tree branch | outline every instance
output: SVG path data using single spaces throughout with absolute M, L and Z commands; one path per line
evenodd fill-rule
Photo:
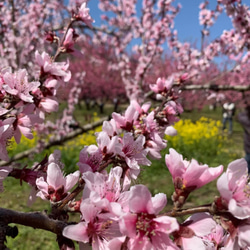
M 106 116 L 97 121 L 86 125 L 82 127 L 76 129 L 68 134 L 62 138 L 56 140 L 50 141 L 45 143 L 44 148 L 44 149 L 48 149 L 52 147 L 52 146 L 61 145 L 65 142 L 74 138 L 77 136 L 82 134 L 90 130 L 94 129 L 99 126 L 103 124 L 103 122 L 109 119 L 109 118 L 110 117 Z M 8 165 L 13 162 L 31 156 L 29 155 L 38 152 L 38 147 L 34 147 L 36 148 L 33 148 L 17 154 L 15 156 L 11 157 L 9 161 L 0 161 L 0 166 L 4 166 Z
M 187 215 L 191 215 L 197 213 L 201 213 L 206 212 L 212 214 L 213 214 L 213 213 L 212 209 L 211 204 L 207 206 L 204 206 L 192 208 L 179 210 L 173 210 L 169 212 L 163 214 L 165 215 L 173 217 L 179 217 Z
M 249 91 L 250 89 L 250 85 L 244 85 L 246 86 L 238 85 L 233 86 L 225 85 L 220 85 L 208 83 L 209 84 L 199 85 L 183 85 L 185 86 L 181 87 L 181 90 L 212 90 L 217 91 L 222 90 L 227 91 L 225 90 L 242 91 Z
M 228 90 L 242 92 L 246 91 L 250 91 L 250 85 L 237 85 L 233 86 L 225 85 L 219 85 L 211 83 L 201 85 L 197 85 L 190 83 L 185 83 L 185 85 L 181 86 L 180 89 L 184 91 L 199 90 L 204 90 L 223 91 L 230 91 Z M 152 96 L 154 93 L 153 91 L 149 91 L 149 92 L 145 94 L 145 98 Z M 174 86 L 179 86 L 179 84 L 174 84 Z
M 58 235 L 61 235 L 63 230 L 68 224 L 65 222 L 58 220 L 50 219 L 46 214 L 39 212 L 30 212 L 26 213 L 22 212 L 18 212 L 13 210 L 2 208 L 0 208 L 0 219 L 1 223 L 5 223 L 6 225 L 10 223 L 14 223 L 39 229 L 43 229 L 44 230 L 49 231 Z

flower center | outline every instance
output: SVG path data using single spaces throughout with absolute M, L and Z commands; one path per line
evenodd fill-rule
M 137 217 L 136 228 L 136 232 L 140 234 L 142 237 L 145 236 L 149 237 L 150 239 L 150 234 L 153 235 L 155 235 L 155 222 L 152 220 L 157 216 L 145 213 L 139 213 Z
M 250 197 L 250 184 L 248 183 L 247 182 L 244 188 L 245 197 L 249 199 Z

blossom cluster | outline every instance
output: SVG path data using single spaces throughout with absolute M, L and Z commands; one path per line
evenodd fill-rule
M 63 172 L 63 166 L 60 162 L 60 155 L 56 152 L 43 163 L 43 175 L 37 175 L 35 183 L 28 182 L 36 188 L 36 196 L 51 202 L 52 206 L 57 207 L 66 200 L 67 211 L 80 213 L 80 220 L 78 224 L 66 226 L 63 231 L 63 236 L 79 242 L 81 250 L 90 245 L 95 249 L 120 249 L 124 247 L 130 249 L 142 248 L 155 249 L 190 249 L 195 243 L 201 249 L 224 247 L 228 249 L 232 247 L 246 247 L 249 243 L 246 235 L 249 229 L 248 225 L 249 211 L 248 181 L 246 161 L 241 159 L 231 163 L 226 172 L 218 180 L 217 185 L 221 196 L 216 198 L 207 213 L 196 213 L 183 222 L 179 221 L 173 216 L 175 212 L 159 215 L 168 202 L 165 194 L 158 193 L 153 198 L 145 185 L 130 185 L 138 176 L 142 167 L 151 165 L 148 157 L 159 158 L 161 149 L 165 147 L 167 142 L 163 139 L 164 134 L 173 123 L 173 119 L 168 119 L 169 115 L 173 115 L 175 109 L 175 117 L 181 109 L 179 104 L 171 99 L 171 94 L 175 96 L 173 88 L 170 92 L 165 89 L 168 93 L 167 98 L 161 110 L 157 108 L 150 111 L 150 104 L 139 105 L 137 101 L 132 101 L 124 114 L 113 113 L 113 118 L 109 121 L 104 122 L 101 132 L 96 133 L 96 145 L 85 146 L 80 153 L 78 165 L 79 170 L 64 177 Z M 223 170 L 223 166 L 212 168 L 200 164 L 195 160 L 187 161 L 172 148 L 165 157 L 166 165 L 171 173 L 175 190 L 172 196 L 176 213 L 180 210 L 185 203 L 190 193 L 219 177 Z M 77 183 L 84 186 L 80 200 L 68 199 L 72 193 L 70 191 Z M 110 171 L 105 170 L 109 165 Z M 33 169 L 36 173 L 41 170 Z M 26 180 L 32 175 L 28 174 Z
M 217 182 L 217 187 L 221 197 L 216 197 L 208 213 L 196 213 L 183 222 L 179 221 L 173 217 L 174 213 L 159 214 L 167 204 L 167 196 L 161 192 L 153 197 L 145 185 L 130 185 L 132 178 L 136 178 L 137 172 L 140 172 L 140 167 L 149 163 L 145 156 L 145 149 L 140 146 L 140 136 L 136 139 L 131 139 L 132 149 L 126 156 L 121 147 L 115 147 L 114 141 L 120 146 L 124 145 L 118 140 L 105 137 L 102 145 L 92 145 L 82 150 L 78 164 L 79 170 L 64 177 L 62 172 L 63 167 L 60 163 L 60 155 L 56 152 L 50 156 L 47 164 L 47 170 L 44 175 L 36 179 L 37 196 L 51 202 L 52 206 L 56 206 L 69 197 L 71 188 L 77 183 L 85 183 L 80 200 L 69 200 L 67 207 L 68 211 L 80 213 L 80 220 L 78 224 L 66 226 L 62 233 L 66 237 L 79 242 L 81 250 L 90 245 L 95 249 L 121 249 L 125 247 L 129 249 L 141 248 L 158 249 L 189 249 L 195 244 L 201 249 L 214 249 L 218 247 L 225 247 L 225 249 L 244 248 L 250 244 L 247 237 L 250 229 L 249 224 L 249 187 L 246 161 L 242 158 L 229 164 L 227 171 L 221 175 L 223 167 L 210 168 L 206 165 L 201 165 L 195 160 L 187 161 L 172 148 L 165 157 L 166 164 L 172 176 L 175 189 L 172 198 L 177 213 L 183 205 L 190 193 L 220 176 Z M 107 161 L 112 167 L 108 173 L 103 166 Z M 103 136 L 101 132 L 97 134 L 97 139 Z M 137 148 L 133 147 L 133 143 L 137 142 Z M 136 149 L 137 157 L 132 153 Z M 125 134 L 119 139 L 124 140 Z
M 1 128 L 0 126 L 1 133 L 0 142 L 2 150 L 1 151 L 1 159 L 7 161 L 8 161 L 8 155 L 6 149 L 6 143 L 13 135 L 17 143 L 20 143 L 21 134 L 30 139 L 34 138 L 33 137 L 31 129 L 37 124 L 43 123 L 45 118 L 45 113 L 50 113 L 58 110 L 58 102 L 56 99 L 56 92 L 60 84 L 67 82 L 70 78 L 70 72 L 68 69 L 69 64 L 63 62 L 61 63 L 53 62 L 49 55 L 44 52 L 40 54 L 36 51 L 35 56 L 36 63 L 41 67 L 41 79 L 46 75 L 46 81 L 36 81 L 30 82 L 28 79 L 28 74 L 25 69 L 12 73 L 10 69 L 4 69 L 0 72 L 1 90 Z
M 39 70 L 36 80 L 30 81 L 29 78 L 30 75 L 26 69 L 20 69 L 13 72 L 10 67 L 0 68 L 0 93 L 1 97 L 0 112 L 1 119 L 0 124 L 0 159 L 6 161 L 10 160 L 9 159 L 6 148 L 9 140 L 14 137 L 17 143 L 20 143 L 20 139 L 22 134 L 29 139 L 33 139 L 32 128 L 40 126 L 40 131 L 44 125 L 46 113 L 47 115 L 58 110 L 57 90 L 71 79 L 71 72 L 69 69 L 69 61 L 65 61 L 55 62 L 60 53 L 77 53 L 74 46 L 77 35 L 74 29 L 70 27 L 74 22 L 78 21 L 87 22 L 88 26 L 93 21 L 89 14 L 89 10 L 84 2 L 74 13 L 74 17 L 69 24 L 69 27 L 64 33 L 64 37 L 60 40 L 54 33 L 49 33 L 45 36 L 45 40 L 52 42 L 59 41 L 57 52 L 54 57 L 51 56 L 46 52 L 39 53 L 39 51 L 35 51 L 34 56 L 34 69 L 38 68 Z

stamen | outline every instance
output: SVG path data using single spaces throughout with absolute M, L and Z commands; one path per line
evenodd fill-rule
M 249 183 L 247 183 L 244 188 L 244 191 L 246 198 L 250 198 L 250 187 Z

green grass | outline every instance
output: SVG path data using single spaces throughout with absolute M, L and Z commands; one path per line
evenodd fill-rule
M 27 203 L 30 190 L 29 184 L 23 183 L 22 187 L 20 187 L 19 180 L 7 178 L 4 182 L 5 189 L 3 193 L 0 193 L 0 197 L 1 207 L 24 212 L 29 212 L 49 209 L 49 204 L 38 198 L 32 207 L 27 207 Z M 14 240 L 10 237 L 7 238 L 7 246 L 12 250 L 18 250 L 29 249 L 40 250 L 47 249 L 45 250 L 54 249 L 58 249 L 54 234 L 43 230 L 34 229 L 29 227 L 26 227 L 21 225 L 17 225 L 19 231 L 18 235 Z M 14 226 L 11 223 L 10 226 Z
M 30 190 L 29 186 L 24 182 L 21 188 L 18 180 L 8 178 L 4 181 L 5 191 L 0 194 L 0 199 L 1 207 L 25 212 L 30 211 L 34 211 L 49 210 L 50 208 L 48 203 L 38 198 L 31 208 L 27 208 L 26 204 Z M 174 190 L 171 177 L 165 164 L 164 155 L 169 152 L 167 147 L 162 154 L 162 160 L 153 160 L 151 167 L 145 167 L 136 183 L 146 184 L 152 193 L 153 195 L 160 192 L 166 193 L 168 198 L 168 205 L 166 209 L 171 209 L 171 196 Z M 30 250 L 51 250 L 58 249 L 54 234 L 40 230 L 26 227 L 18 225 L 19 235 L 14 239 L 8 238 L 8 247 L 13 250 L 29 249 Z M 224 171 L 230 161 L 244 156 L 243 145 L 243 131 L 240 125 L 234 120 L 233 133 L 229 138 L 228 143 L 219 156 L 211 157 L 208 162 L 202 162 L 212 166 L 224 165 Z M 218 194 L 216 187 L 216 181 L 195 191 L 191 194 L 186 204 L 186 207 L 190 207 L 194 205 L 199 205 L 211 202 L 214 196 Z M 221 120 L 221 110 L 212 111 L 206 108 L 200 112 L 201 111 L 195 111 L 191 113 L 185 113 L 181 115 L 181 119 L 190 119 L 194 121 L 198 120 L 202 116 L 203 116 L 217 120 Z M 81 120 L 87 114 L 85 110 L 78 110 L 76 114 Z M 113 107 L 109 107 L 105 114 L 111 111 Z M 97 108 L 94 112 L 98 112 Z M 41 153 L 41 159 L 43 157 Z

